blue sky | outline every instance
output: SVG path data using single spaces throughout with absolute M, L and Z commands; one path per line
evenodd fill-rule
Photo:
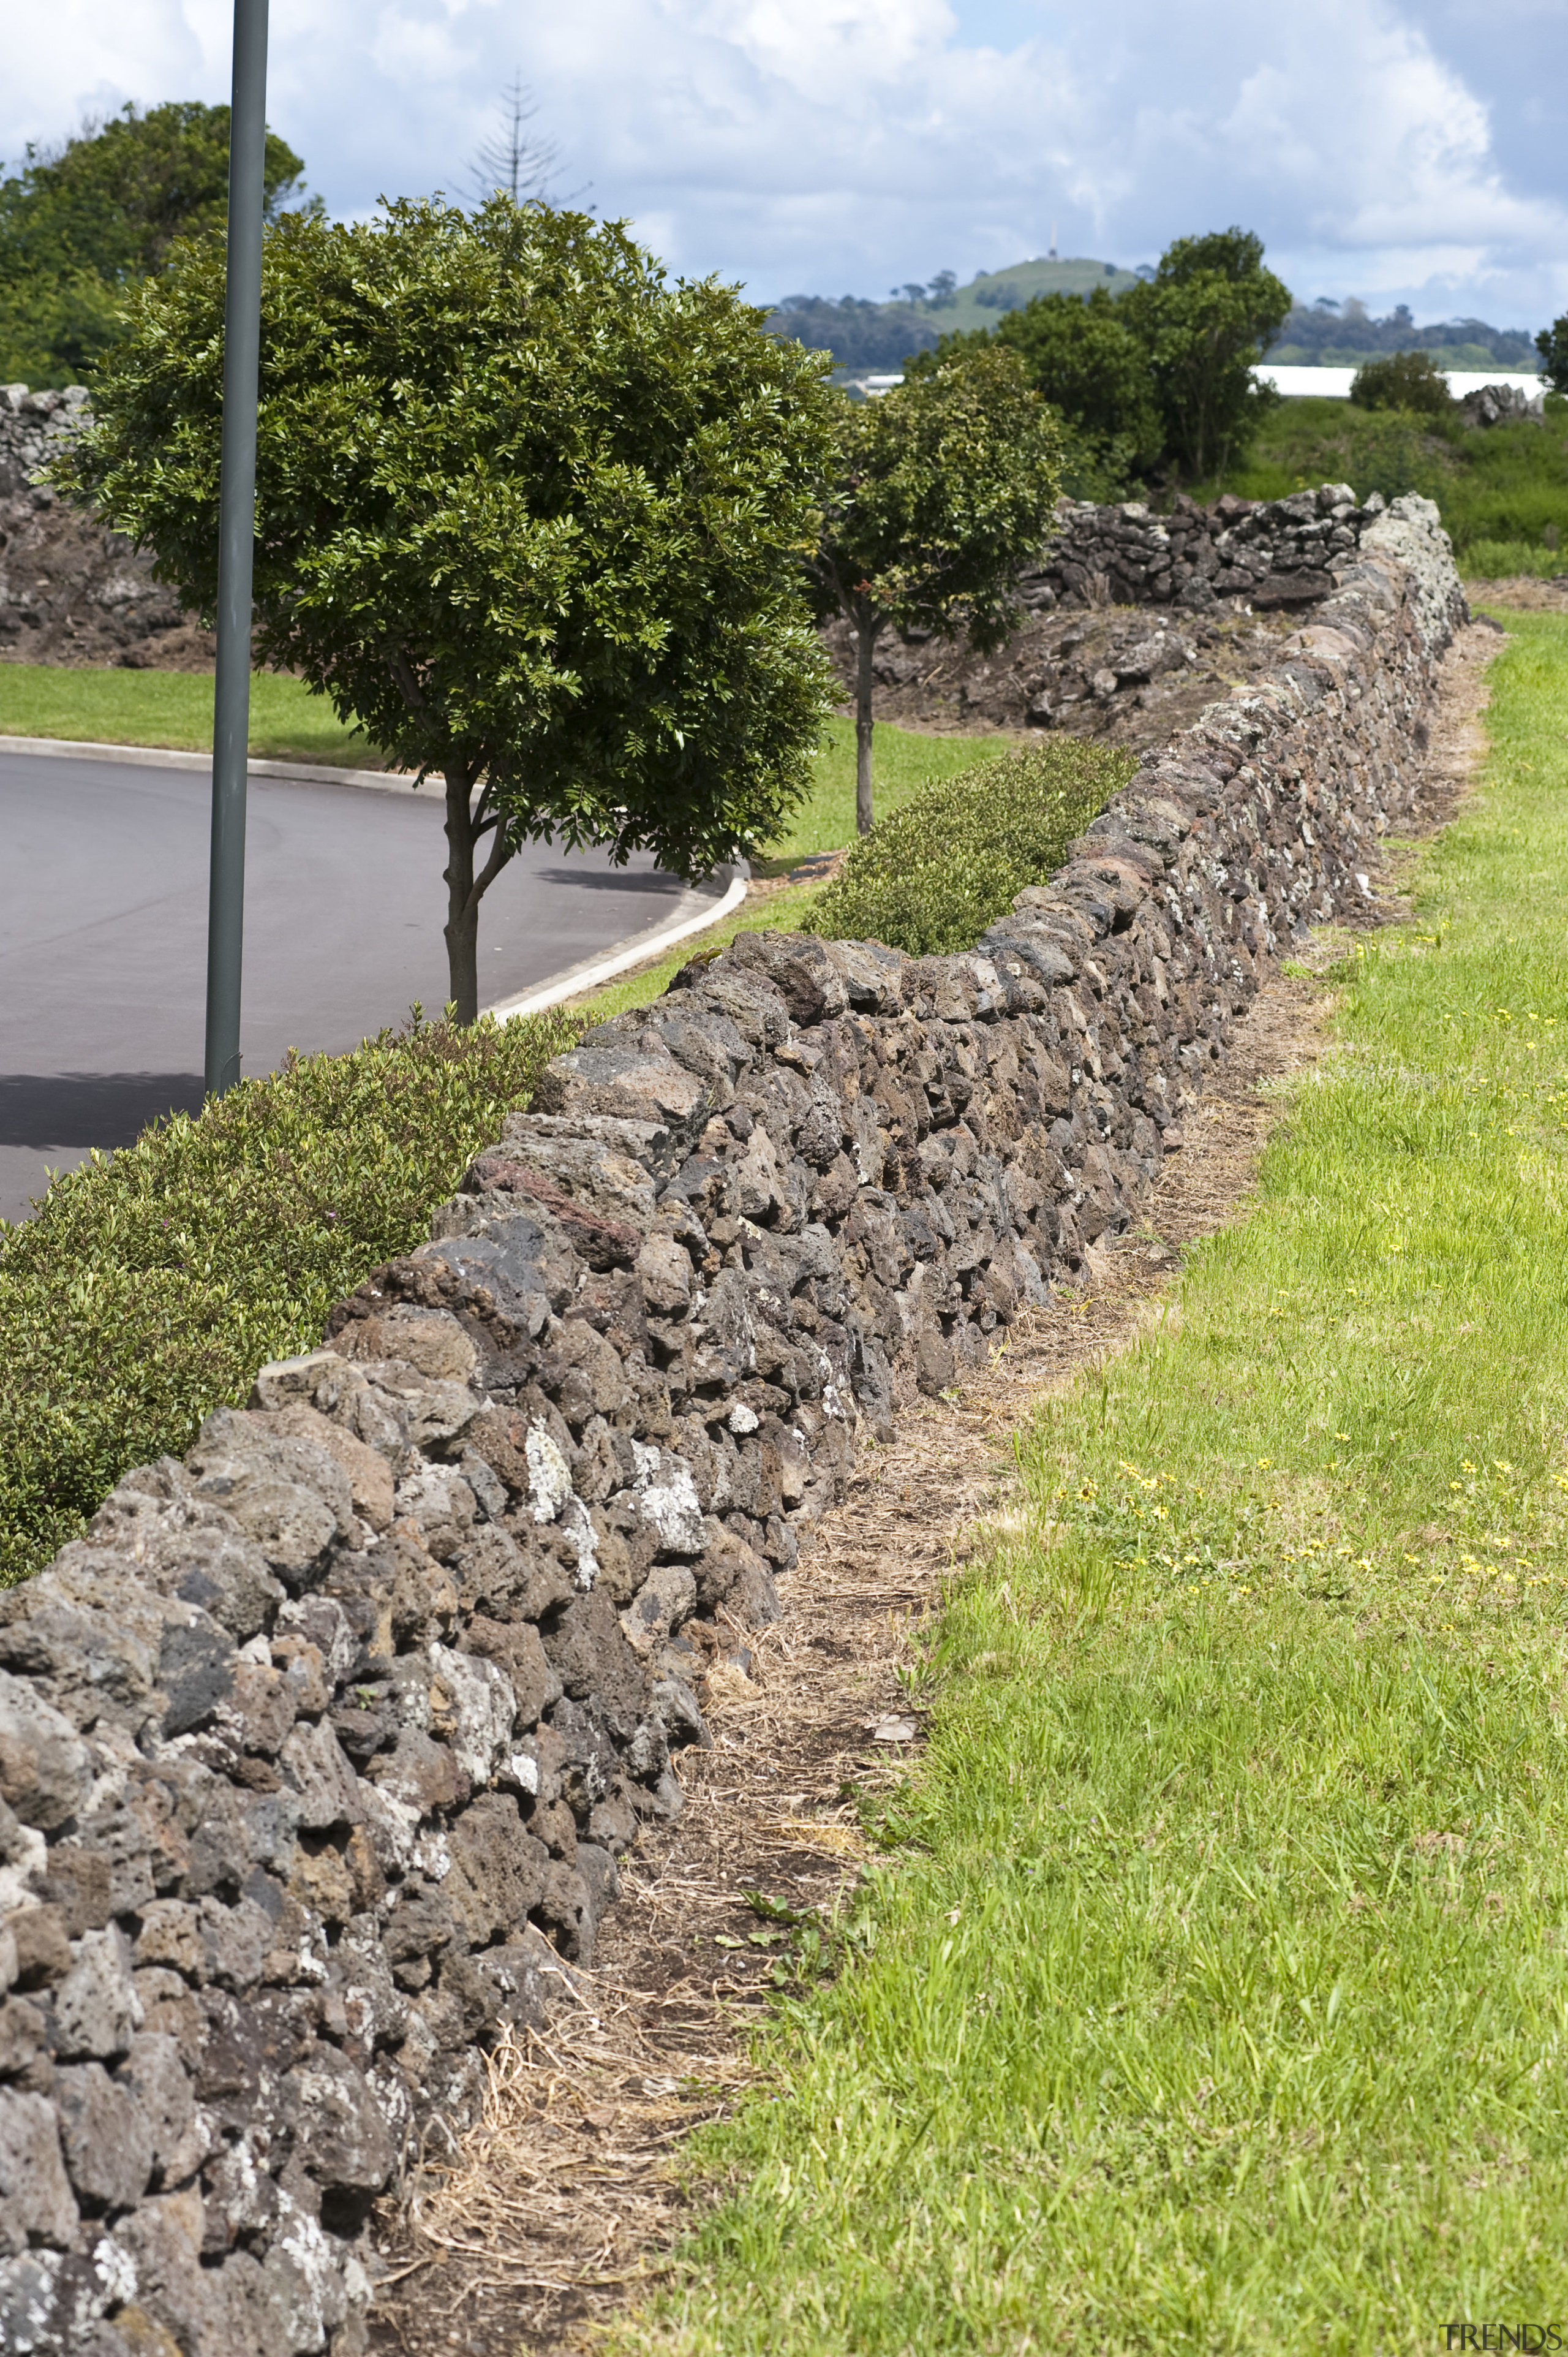
M 1533 328 L 1568 308 L 1568 0 L 1314 0 L 1313 7 L 1262 7 L 1254 0 L 1128 0 L 1114 10 L 1036 0 L 274 0 L 270 113 L 334 212 L 370 212 L 380 196 L 460 188 L 510 77 L 521 70 L 562 154 L 561 188 L 624 216 L 675 271 L 743 280 L 759 300 L 799 291 L 871 294 L 950 266 L 962 277 L 1046 250 L 1054 219 L 1059 249 L 1137 264 L 1178 234 L 1240 222 L 1262 233 L 1273 264 L 1301 296 L 1357 295 L 1378 309 L 1405 299 L 1423 318 L 1466 313 Z M 48 140 L 125 100 L 227 96 L 229 19 L 225 0 L 57 0 L 48 10 L 18 9 L 7 33 L 0 152 L 12 168 L 27 138 Z

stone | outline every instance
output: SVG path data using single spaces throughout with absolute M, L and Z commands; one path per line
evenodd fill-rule
M 276 1416 L 276 1430 L 311 1441 L 335 1459 L 349 1478 L 352 1508 L 374 1531 L 383 1531 L 390 1525 L 394 1510 L 393 1474 L 384 1457 L 362 1439 L 306 1404 L 290 1404 Z
M 48 2061 L 48 2025 L 42 2010 L 23 1997 L 11 1997 L 0 2003 L 0 2079 L 19 2077 L 41 2061 Z
M 317 1829 L 356 1824 L 363 1813 L 357 1778 L 329 1724 L 295 1725 L 279 1751 L 279 1765 L 286 1785 L 295 1792 L 297 1822 L 303 1827 Z
M 142 2009 L 132 1983 L 128 1943 L 117 1927 L 85 1933 L 78 1943 L 72 1966 L 58 1986 L 53 1999 L 57 2053 L 63 2059 L 119 2057 L 128 2050 L 134 2032 L 142 2026 Z
M 129 2344 L 102 2320 L 106 2307 L 117 2306 L 134 2284 L 134 2272 L 112 2241 L 102 2236 L 90 2255 L 38 2249 L 0 2263 L 0 2349 L 19 2357 L 35 2357 L 35 2352 L 50 2352 L 50 2357 L 128 2357 Z
M 79 2214 L 63 2162 L 56 2111 L 43 2096 L 0 2086 L 0 2258 L 15 2255 L 37 2242 L 65 2248 L 75 2241 Z
M 510 1683 L 515 1724 L 532 1727 L 562 1695 L 562 1683 L 549 1663 L 537 1627 L 527 1620 L 502 1623 L 476 1612 L 468 1620 L 465 1641 L 467 1651 L 503 1669 Z
M 7 1916 L 5 1927 L 15 1950 L 14 1985 L 24 1990 L 42 1988 L 62 1980 L 70 1970 L 73 1960 L 65 1910 L 58 1905 L 35 1905 Z
M 447 1905 L 474 1947 L 517 1933 L 541 1899 L 548 1861 L 546 1846 L 523 1828 L 513 1796 L 497 1792 L 478 1796 L 454 1821 L 446 1835 L 451 1866 L 441 1888 Z
M 432 1735 L 448 1745 L 459 1767 L 476 1787 L 490 1783 L 500 1762 L 509 1754 L 517 1706 L 510 1678 L 502 1667 L 472 1652 L 456 1652 L 436 1643 L 431 1647 L 430 1725 Z
M 323 2190 L 342 2190 L 373 2196 L 386 2185 L 399 2156 L 362 2073 L 334 2047 L 317 2042 L 295 2063 L 289 2076 L 289 2117 L 298 2153 L 308 2174 Z
M 656 1653 L 671 1634 L 689 1616 L 696 1601 L 696 1581 L 687 1564 L 657 1565 L 621 1617 L 621 1627 L 630 1643 L 642 1655 Z
M 707 1534 L 690 1465 L 671 1451 L 632 1443 L 637 1469 L 637 1487 L 641 1512 L 663 1550 L 680 1555 L 701 1555 L 707 1543 Z
M 165 2034 L 143 2030 L 133 2038 L 129 2054 L 119 2073 L 121 2083 L 136 2100 L 151 2137 L 151 2167 L 161 2187 L 170 2189 L 183 2183 L 206 2158 L 209 2142 L 199 2118 L 193 2088 L 181 2059 L 177 2040 Z
M 86 1798 L 89 1772 L 86 1747 L 69 1720 L 27 1681 L 0 1670 L 0 1798 L 23 1824 L 49 1834 L 75 1817 Z
M 94 2061 L 63 2068 L 57 2073 L 52 2099 L 59 2123 L 61 2146 L 68 2173 L 79 2200 L 93 2210 L 128 2208 L 140 2199 L 147 2185 L 153 2166 L 154 2144 L 151 2126 L 134 2091 L 113 2081 L 102 2064 Z
M 595 1695 L 611 1710 L 638 1716 L 643 1704 L 644 1680 L 640 1661 L 626 1640 L 609 1598 L 598 1591 L 575 1600 L 561 1615 L 555 1628 L 543 1632 L 545 1650 L 568 1697 L 579 1701 Z

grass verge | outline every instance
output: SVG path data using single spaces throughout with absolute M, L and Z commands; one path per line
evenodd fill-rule
M 212 739 L 214 682 L 210 674 L 148 670 L 93 669 L 0 662 L 0 735 L 32 736 L 209 752 Z M 382 756 L 361 736 L 341 726 L 325 698 L 312 695 L 299 680 L 265 672 L 252 674 L 250 748 L 252 757 L 335 767 L 380 769 L 385 766 Z
M 0 1229 L 0 1586 L 27 1576 L 77 1532 L 128 1467 L 183 1450 L 214 1406 L 242 1402 L 261 1363 L 317 1346 L 329 1308 L 378 1263 L 424 1240 L 432 1206 L 452 1192 L 473 1154 L 494 1139 L 507 1113 L 526 1103 L 542 1065 L 579 1035 L 575 1019 L 557 1013 L 459 1032 L 439 1023 L 381 1035 L 349 1054 L 297 1059 L 275 1075 L 245 1082 L 197 1116 L 174 1115 L 121 1151 L 55 1178 L 33 1220 Z
M 1484 788 L 1419 866 L 1415 921 L 1364 942 L 1342 968 L 1340 1039 L 1268 1149 L 1251 1216 L 1193 1254 L 1168 1316 L 1133 1351 L 1048 1404 L 1020 1436 L 1014 1509 L 956 1592 L 931 1652 L 928 1758 L 878 1828 L 886 1854 L 845 1932 L 839 1976 L 785 2000 L 763 2040 L 764 2087 L 698 2147 L 695 2167 L 718 2195 L 663 2306 L 618 2330 L 618 2346 L 684 2352 L 1411 2352 L 1442 2347 L 1451 2322 L 1499 2347 L 1498 2326 L 1563 2329 L 1568 2308 L 1568 1695 L 1563 1666 L 1568 1590 L 1568 1298 L 1563 1243 L 1568 1004 L 1560 879 L 1568 862 L 1568 622 L 1507 614 Z

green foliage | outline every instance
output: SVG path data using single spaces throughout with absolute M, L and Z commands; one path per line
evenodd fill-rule
M 1403 411 L 1446 421 L 1456 408 L 1443 374 L 1426 352 L 1409 350 L 1382 356 L 1364 362 L 1355 372 L 1348 397 L 1353 404 L 1369 410 Z
M 930 372 L 915 375 L 875 403 L 840 402 L 836 468 L 823 502 L 819 549 L 807 562 L 811 593 L 820 615 L 865 616 L 879 628 L 948 630 L 961 613 L 972 643 L 985 650 L 1002 644 L 1017 620 L 1013 591 L 1018 569 L 1038 549 L 1055 512 L 1059 432 L 1015 356 L 983 339 Z
M 31 1222 L 0 1228 L 0 1581 L 24 1577 L 73 1534 L 128 1467 L 183 1449 L 213 1407 L 242 1402 L 262 1362 L 317 1347 L 329 1308 L 380 1263 L 425 1238 L 431 1207 L 454 1190 L 472 1156 L 498 1135 L 506 1114 L 526 1103 L 543 1063 L 578 1036 L 575 1019 L 559 1015 L 465 1029 L 419 1021 L 403 1034 L 384 1032 L 349 1055 L 294 1059 L 279 1074 L 240 1085 L 194 1117 L 177 1114 L 124 1150 L 55 1178 Z
M 482 891 L 525 839 L 651 850 L 665 866 L 696 877 L 777 826 L 802 791 L 831 681 L 800 592 L 800 565 L 840 402 L 823 382 L 824 361 L 762 333 L 760 315 L 715 281 L 674 286 L 618 225 L 497 196 L 469 216 L 441 202 L 398 202 L 368 225 L 287 216 L 265 240 L 254 602 L 263 659 L 296 672 L 403 767 L 441 771 L 447 780 L 449 950 L 460 1017 L 474 1011 L 473 931 Z M 209 612 L 214 600 L 221 414 L 222 257 L 198 247 L 138 297 L 133 332 L 104 367 L 91 430 L 60 465 L 58 478 L 148 547 L 186 603 Z
M 913 955 L 950 953 L 971 948 L 990 923 L 1009 910 L 1018 891 L 1045 881 L 1063 861 L 1071 840 L 1135 770 L 1135 758 L 1124 749 L 1065 737 L 991 759 L 956 778 L 928 787 L 852 846 L 843 869 L 815 904 L 810 930 L 824 938 L 876 939 Z
M 1177 240 L 1165 251 L 1152 279 L 1133 287 L 1122 299 L 1120 310 L 1148 354 L 1169 457 L 1185 476 L 1201 477 L 1241 450 L 1279 397 L 1271 387 L 1254 385 L 1251 372 L 1289 312 L 1291 297 L 1283 283 L 1263 267 L 1262 242 L 1254 235 L 1234 227 L 1227 231 Z
M 945 360 L 991 344 L 1016 350 L 1033 384 L 1067 421 L 1060 471 L 1073 495 L 1101 498 L 1122 496 L 1130 475 L 1151 472 L 1162 460 L 1187 478 L 1202 476 L 1241 452 L 1280 398 L 1270 387 L 1254 385 L 1251 372 L 1291 308 L 1283 283 L 1263 267 L 1262 242 L 1253 234 L 1236 230 L 1175 241 L 1152 275 L 1115 296 L 1102 285 L 1087 287 L 1082 299 L 1058 291 L 1037 296 L 989 329 L 970 329 L 943 336 L 934 351 L 906 363 L 910 376 L 926 374 Z
M 1060 481 L 1061 428 L 1029 382 L 1016 356 L 983 337 L 927 373 L 914 374 L 875 404 L 840 401 L 836 465 L 822 490 L 817 547 L 805 565 L 810 591 L 820 617 L 845 616 L 856 638 L 857 825 L 864 835 L 873 823 L 874 648 L 883 629 L 965 630 L 972 644 L 985 651 L 1005 642 L 1020 615 L 1014 591 L 1020 569 L 1038 551 L 1052 521 Z
M 784 831 L 759 848 L 764 856 L 752 864 L 764 874 L 775 873 L 779 863 L 791 866 L 813 854 L 842 848 L 855 836 L 856 748 L 854 728 L 837 716 L 827 726 L 815 759 L 811 795 L 791 816 Z M 973 768 L 977 761 L 1018 741 L 1010 736 L 941 735 L 882 722 L 876 731 L 878 806 L 884 816 L 933 782 Z
M 1071 496 L 1112 498 L 1123 495 L 1129 476 L 1158 460 L 1164 437 L 1145 349 L 1130 326 L 1123 307 L 1102 284 L 1081 298 L 1064 293 L 1045 294 L 1005 314 L 993 331 L 970 330 L 942 336 L 934 353 L 919 356 L 906 366 L 908 376 L 926 375 L 955 355 L 983 348 L 988 340 L 1018 355 L 1031 384 L 1065 422 L 1063 484 Z
M 177 240 L 220 234 L 226 221 L 230 109 L 174 102 L 140 113 L 133 103 L 102 127 L 86 129 L 52 155 L 28 147 L 24 169 L 0 183 L 0 381 L 24 381 L 35 386 L 86 381 L 124 330 L 123 313 L 128 290 L 166 265 Z M 274 134 L 266 135 L 263 196 L 269 221 L 299 198 L 302 161 Z
M 611 2344 L 689 2357 L 897 2357 L 1089 2347 L 1110 2357 L 1402 2357 L 1568 2304 L 1568 2118 L 1560 2068 L 1568 1760 L 1561 1666 L 1568 1562 L 1568 1320 L 1560 1243 L 1568 1161 L 1567 965 L 1556 880 L 1568 858 L 1568 622 L 1516 614 L 1493 683 L 1486 786 L 1420 865 L 1414 921 L 1361 936 L 1337 975 L 1346 1047 L 1321 1060 L 1270 1145 L 1248 1215 L 1190 1254 L 1172 1315 L 1037 1408 L 1015 1440 L 1020 1477 L 924 1648 L 926 1757 L 877 1825 L 893 1866 L 873 1869 L 843 1935 L 838 1979 L 774 2009 L 753 2094 L 703 2140 L 691 2238 L 668 2293 Z
M 1555 320 L 1550 328 L 1541 330 L 1536 337 L 1536 348 L 1541 357 L 1543 372 L 1552 390 L 1559 395 L 1568 395 L 1568 312 Z

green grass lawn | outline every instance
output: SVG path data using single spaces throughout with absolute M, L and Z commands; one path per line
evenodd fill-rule
M 0 662 L 0 735 L 33 736 L 210 751 L 214 682 L 210 674 L 138 670 L 73 668 Z M 253 757 L 341 767 L 384 767 L 381 757 L 363 737 L 341 726 L 325 699 L 311 695 L 298 679 L 263 673 L 252 675 L 250 749 Z
M 1252 499 L 1274 499 L 1326 480 L 1348 480 L 1362 499 L 1378 490 L 1388 500 L 1412 490 L 1437 500 L 1464 570 L 1472 576 L 1498 577 L 1517 574 L 1550 575 L 1568 569 L 1568 404 L 1552 397 L 1543 423 L 1437 432 L 1431 422 L 1404 413 L 1363 411 L 1342 399 L 1305 397 L 1286 399 L 1266 419 L 1242 464 L 1195 493 L 1201 498 L 1226 489 Z
M 620 2345 L 697 2352 L 1430 2352 L 1449 2325 L 1568 2327 L 1568 1264 L 1563 1233 L 1568 1176 L 1568 621 L 1508 614 L 1482 790 L 1416 867 L 1414 921 L 1361 942 L 1341 967 L 1337 1041 L 1269 1146 L 1251 1215 L 1189 1255 L 1168 1314 L 1134 1349 L 1043 1406 L 1020 1436 L 1012 1507 L 963 1578 L 929 1651 L 928 1757 L 878 1826 L 887 1855 L 850 1919 L 838 1977 L 785 2002 L 763 2045 L 758 2092 L 698 2146 L 697 2174 L 717 2190 L 664 2307 L 622 2329 Z

